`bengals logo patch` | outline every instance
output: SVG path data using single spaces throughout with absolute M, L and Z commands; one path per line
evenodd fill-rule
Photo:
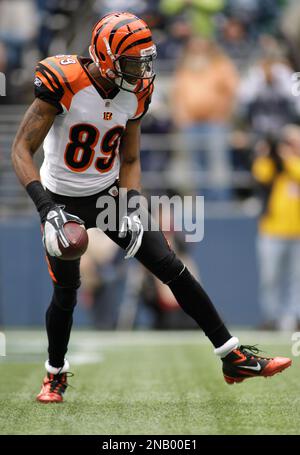
M 111 112 L 104 112 L 103 115 L 103 119 L 106 120 L 111 120 L 113 115 Z

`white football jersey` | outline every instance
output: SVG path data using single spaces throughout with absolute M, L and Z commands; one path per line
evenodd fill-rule
M 53 124 L 44 141 L 44 159 L 40 172 L 42 184 L 51 191 L 57 194 L 77 197 L 95 194 L 110 186 L 118 177 L 120 167 L 119 146 L 122 135 L 125 130 L 127 121 L 138 119 L 146 113 L 150 102 L 153 86 L 139 93 L 133 93 L 114 88 L 107 93 L 92 79 L 85 66 L 92 60 L 72 55 L 60 55 L 45 59 L 37 65 L 34 83 L 36 96 L 58 108 L 59 112 Z

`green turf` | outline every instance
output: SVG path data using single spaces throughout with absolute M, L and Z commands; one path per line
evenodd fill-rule
M 69 354 L 74 359 L 72 370 L 75 375 L 70 381 L 73 387 L 67 390 L 64 404 L 42 405 L 34 401 L 44 373 L 43 366 L 45 343 L 44 335 L 40 332 L 12 332 L 7 334 L 8 356 L 0 360 L 0 434 L 7 434 L 214 434 L 300 434 L 300 419 L 299 370 L 298 359 L 294 357 L 294 365 L 288 370 L 270 379 L 257 378 L 229 387 L 222 378 L 220 361 L 214 356 L 210 345 L 199 333 L 132 333 L 126 334 L 74 332 Z M 240 334 L 244 342 L 265 341 L 261 346 L 271 354 L 292 355 L 288 339 L 273 336 L 260 338 L 255 333 Z M 90 363 L 84 363 L 87 354 L 95 355 Z

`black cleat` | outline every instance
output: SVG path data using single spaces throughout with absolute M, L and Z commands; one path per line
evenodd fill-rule
M 272 376 L 282 371 L 290 366 L 292 362 L 291 359 L 283 357 L 268 358 L 256 355 L 261 351 L 255 346 L 250 346 L 242 345 L 230 352 L 226 357 L 222 358 L 223 364 L 223 372 L 225 381 L 229 384 L 238 383 L 244 381 L 245 379 L 259 376 L 264 377 Z

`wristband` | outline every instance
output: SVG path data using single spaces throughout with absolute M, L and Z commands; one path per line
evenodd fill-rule
M 26 187 L 26 190 L 29 195 L 33 201 L 40 215 L 41 220 L 42 224 L 45 220 L 48 212 L 55 204 L 51 198 L 47 193 L 43 187 L 40 181 L 31 181 Z

